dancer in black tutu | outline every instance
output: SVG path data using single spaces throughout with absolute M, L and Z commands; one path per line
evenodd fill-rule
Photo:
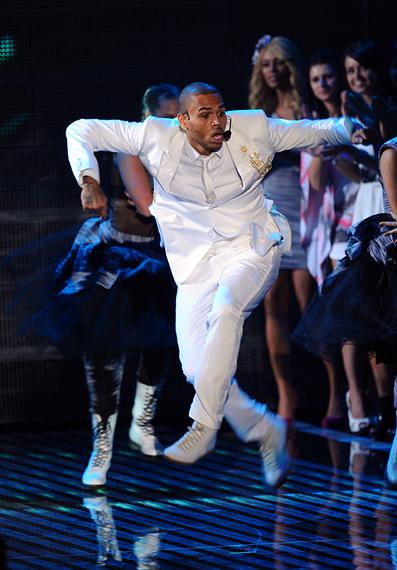
M 397 175 L 397 138 L 393 138 L 380 148 L 380 169 L 384 185 L 385 213 L 372 216 L 351 227 L 345 256 L 338 264 L 334 272 L 326 278 L 321 288 L 312 300 L 293 334 L 293 339 L 310 351 L 319 354 L 331 354 L 347 343 L 357 344 L 376 356 L 377 361 L 396 366 L 397 362 Z M 397 484 L 397 440 L 395 435 L 386 471 L 386 477 L 392 484 Z M 396 383 L 395 379 L 395 407 L 397 407 Z
M 390 207 L 390 212 L 393 219 L 392 221 L 383 222 L 382 225 L 388 229 L 388 234 L 394 241 L 394 255 L 396 256 L 395 251 L 397 247 L 397 136 L 383 145 L 381 149 L 380 168 L 384 186 L 387 192 L 388 203 Z M 391 485 L 397 486 L 397 433 L 395 433 L 386 468 L 386 478 Z M 396 350 L 397 341 L 396 340 L 397 335 L 394 331 L 394 337 L 392 341 L 390 350 L 394 350 L 393 358 L 390 360 L 395 364 L 397 359 Z M 397 410 L 397 376 L 394 377 L 394 406 Z M 395 317 L 394 324 L 396 328 L 396 307 L 397 303 L 394 298 L 394 304 L 390 307 Z
M 82 354 L 90 402 L 93 432 L 93 451 L 82 479 L 85 486 L 96 487 L 105 485 L 112 454 L 112 448 L 125 360 L 130 351 L 139 351 L 140 356 L 131 426 L 129 432 L 130 440 L 145 454 L 155 456 L 162 453 L 162 448 L 155 434 L 152 423 L 160 391 L 174 354 L 171 348 L 176 346 L 175 327 L 175 287 L 153 217 L 142 216 L 128 197 L 128 188 L 150 189 L 151 181 L 138 158 L 124 156 L 125 185 L 123 185 L 114 166 L 109 214 L 105 205 L 98 209 L 98 197 L 102 205 L 108 201 L 88 184 L 83 187 L 81 197 L 83 210 L 98 212 L 101 216 L 89 219 L 81 226 L 69 253 L 57 269 L 54 285 L 49 300 L 33 318 L 29 325 L 29 329 L 68 354 Z M 178 109 L 178 90 L 174 85 L 162 84 L 149 87 L 143 98 L 143 114 L 164 117 L 176 116 Z

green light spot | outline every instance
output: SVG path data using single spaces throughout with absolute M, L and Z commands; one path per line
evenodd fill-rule
M 0 64 L 4 63 L 14 58 L 16 54 L 16 47 L 14 39 L 12 36 L 7 35 L 0 37 Z
M 24 112 L 15 116 L 8 120 L 5 124 L 0 127 L 0 136 L 6 135 L 10 135 L 26 122 L 30 116 L 30 112 Z M 29 453 L 28 456 L 33 457 L 37 459 L 45 459 L 49 456 L 43 454 L 35 453 Z

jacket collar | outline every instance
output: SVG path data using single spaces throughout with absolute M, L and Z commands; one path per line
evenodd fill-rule
M 250 159 L 250 149 L 247 148 L 246 142 L 239 133 L 233 132 L 229 141 L 224 143 L 230 153 L 239 175 L 242 181 L 244 188 L 250 185 L 256 179 L 258 179 L 258 173 L 252 165 Z M 186 135 L 178 129 L 175 135 L 171 140 L 168 148 L 163 151 L 160 167 L 158 175 L 158 179 L 163 188 L 167 188 L 174 178 L 177 167 L 181 158 L 182 151 L 186 140 Z

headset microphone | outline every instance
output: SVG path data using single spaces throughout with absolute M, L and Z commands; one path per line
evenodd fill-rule
M 229 122 L 227 126 L 229 127 L 224 131 L 223 136 L 224 134 L 224 139 L 226 142 L 229 141 L 232 135 L 231 126 L 232 120 L 230 116 L 227 116 L 227 119 Z

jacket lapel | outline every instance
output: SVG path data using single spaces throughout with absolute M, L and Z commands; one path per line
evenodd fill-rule
M 233 132 L 232 136 L 226 144 L 230 152 L 232 158 L 240 177 L 242 180 L 244 188 L 250 185 L 253 179 L 257 177 L 257 173 L 250 164 L 249 155 L 249 150 L 243 138 L 237 133 Z
M 161 159 L 158 175 L 158 180 L 164 189 L 168 189 L 171 182 L 175 175 L 176 170 L 179 163 L 186 135 L 178 130 L 173 139 L 171 140 L 168 148 L 164 149 Z

